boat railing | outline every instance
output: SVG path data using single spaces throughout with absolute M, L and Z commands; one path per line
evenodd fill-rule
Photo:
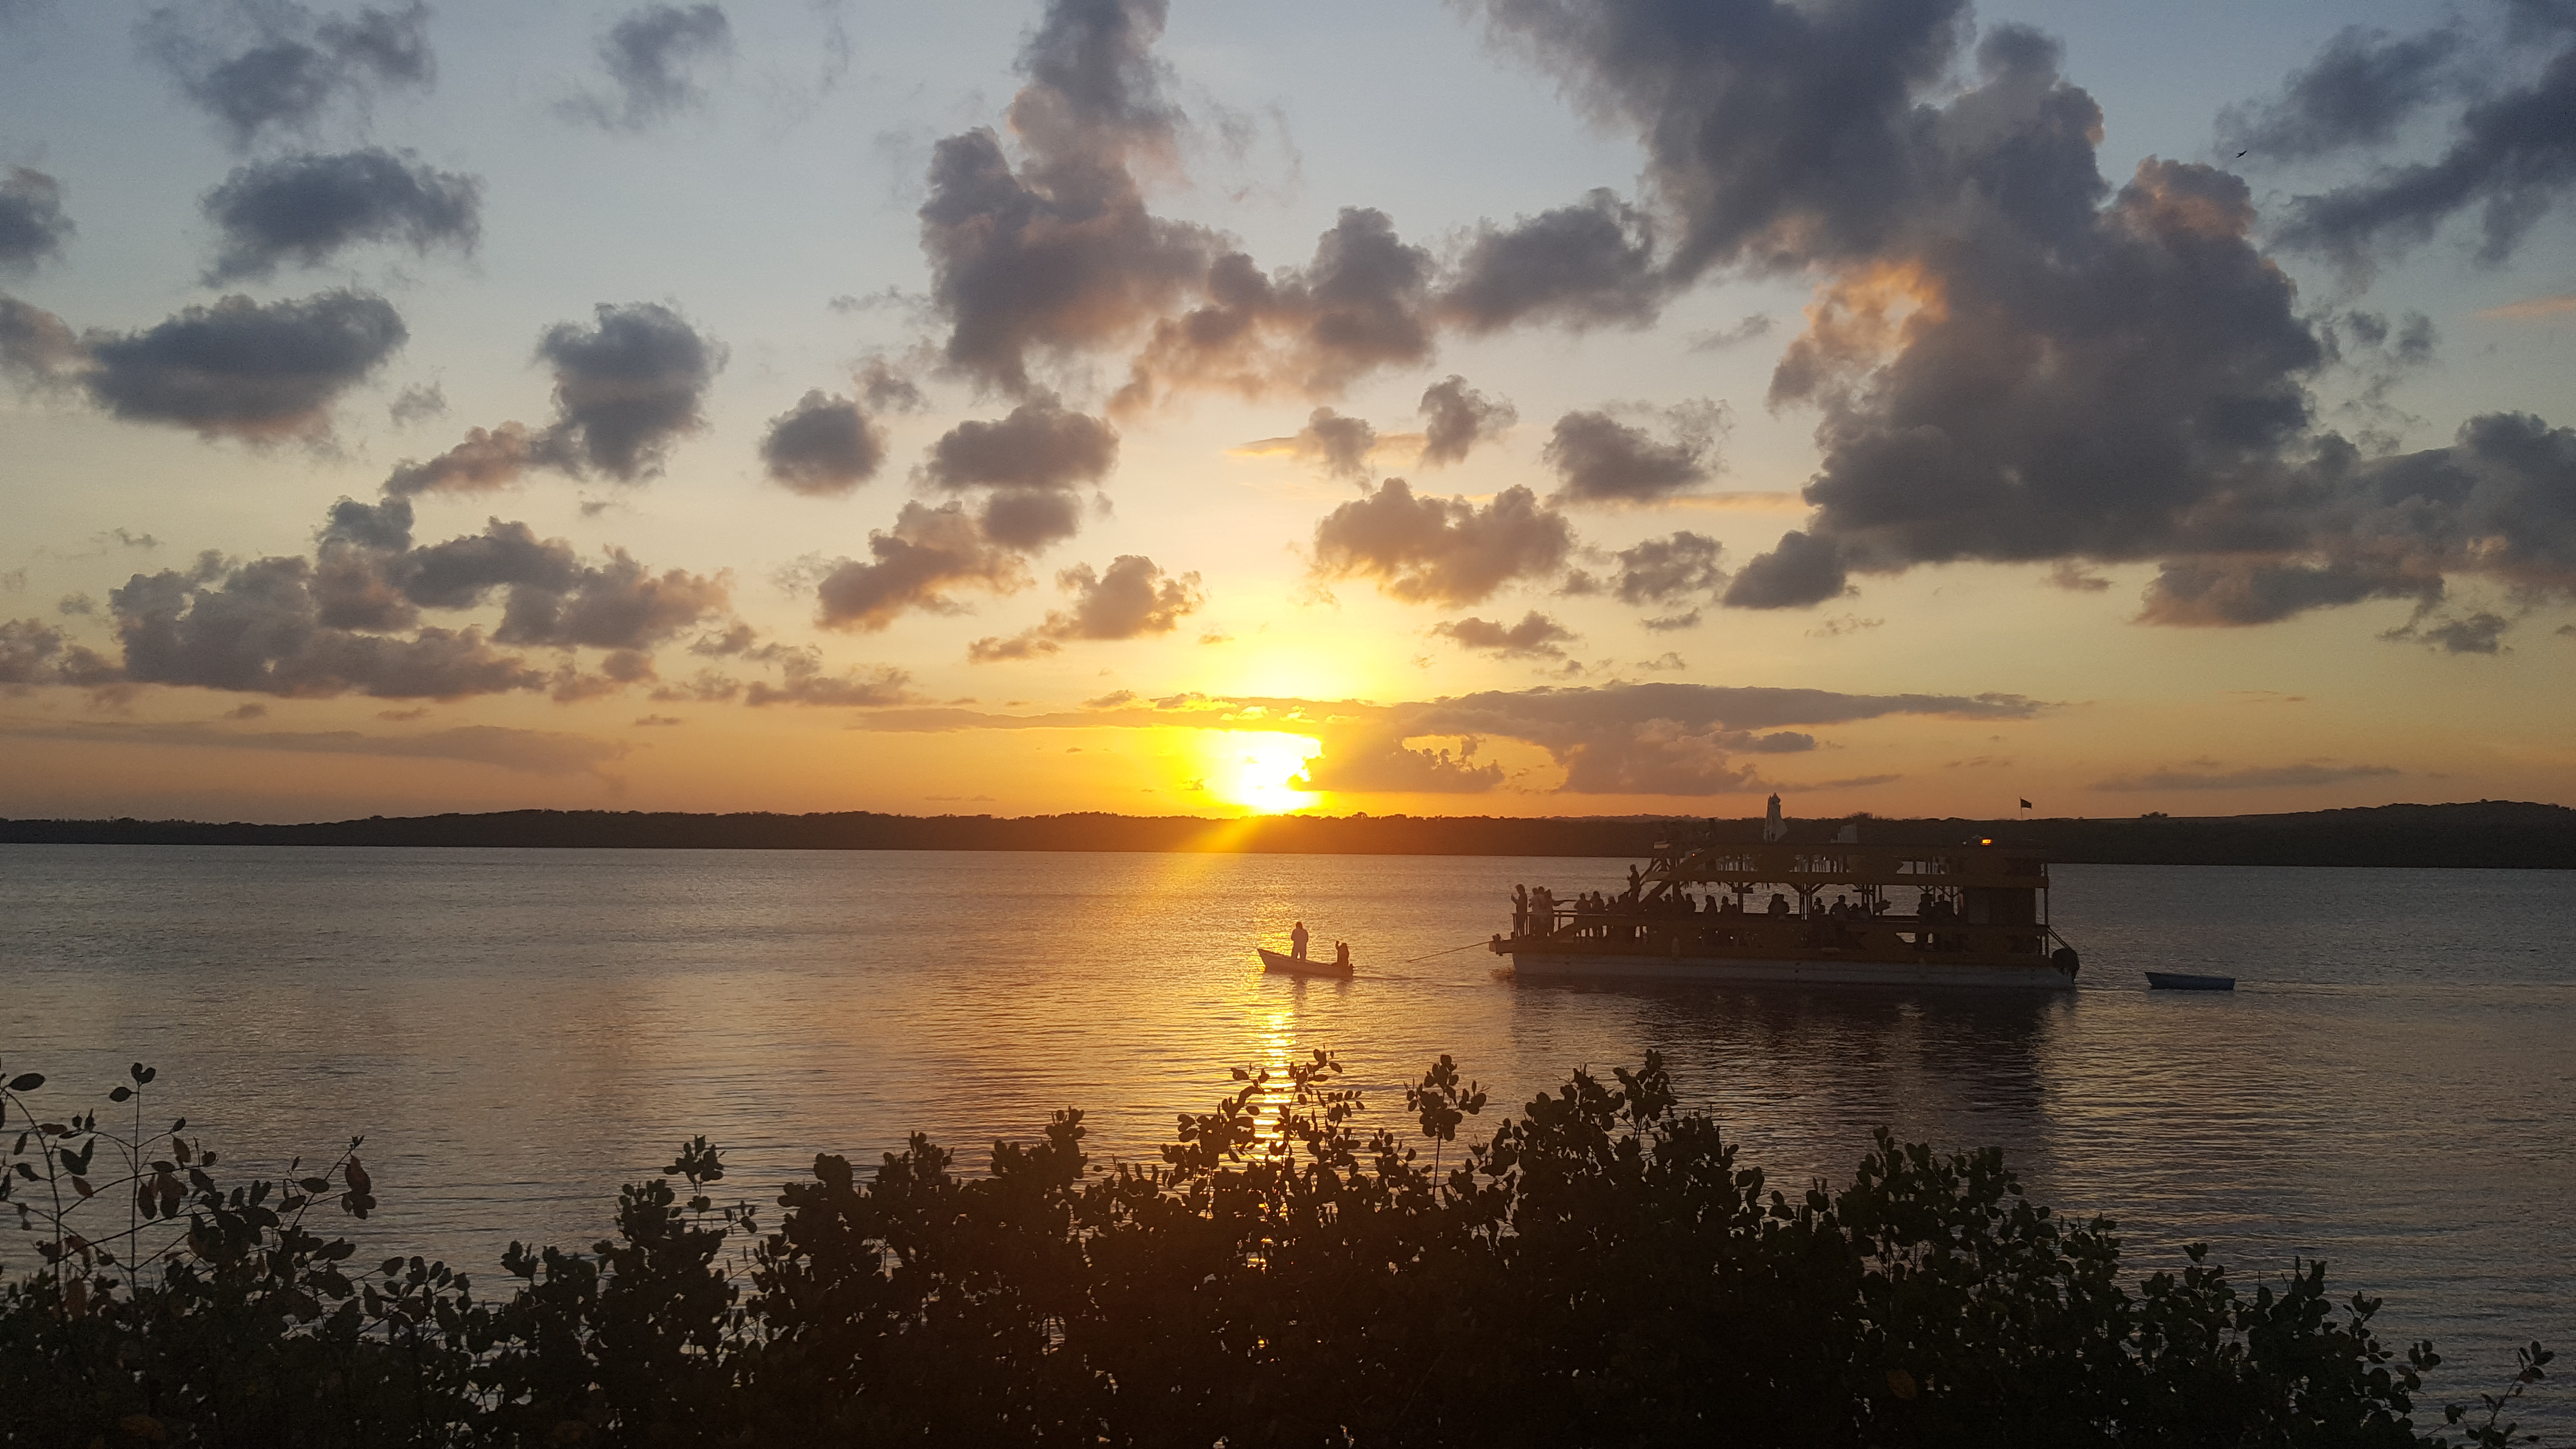
M 1664 912 L 1636 910 L 1580 911 L 1561 906 L 1550 912 L 1533 912 L 1526 930 L 1508 941 L 1570 945 L 1586 950 L 1609 946 L 1660 951 L 1681 944 L 1720 946 L 1731 943 L 1861 948 L 1873 936 L 1879 944 L 1926 952 L 2045 958 L 2054 946 L 2070 945 L 2054 927 L 2043 923 L 1971 923 L 1954 918 L 1888 914 L 1848 916 L 1748 913 L 1728 914 Z

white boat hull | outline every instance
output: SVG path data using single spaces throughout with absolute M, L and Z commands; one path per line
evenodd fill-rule
M 1932 963 L 1687 957 L 1522 951 L 1512 953 L 1515 978 L 1533 980 L 1658 980 L 1703 983 L 1778 983 L 1976 987 L 2061 991 L 2075 989 L 2075 979 L 2043 961 L 2027 967 Z

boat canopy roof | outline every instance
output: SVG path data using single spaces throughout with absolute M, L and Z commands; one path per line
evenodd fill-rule
M 1645 875 L 1647 881 L 1684 885 L 1752 886 L 1758 884 L 1786 884 L 1794 887 L 1875 886 L 2047 889 L 2047 861 L 2042 851 L 1980 842 L 1954 846 L 1863 845 L 1854 843 L 1738 845 L 1660 849 Z

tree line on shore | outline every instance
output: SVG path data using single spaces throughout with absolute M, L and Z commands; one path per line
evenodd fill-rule
M 1019 850 L 1644 858 L 1662 840 L 1750 844 L 1761 839 L 1762 820 L 1685 817 L 1516 817 L 1304 814 L 1225 820 L 1084 813 L 1044 816 L 627 812 L 524 810 L 289 824 L 119 820 L 0 820 L 0 844 L 116 844 L 590 848 Z M 2265 815 L 2180 818 L 1879 819 L 1863 816 L 1790 821 L 1790 841 L 1825 843 L 1845 824 L 1858 824 L 1865 845 L 1950 845 L 1987 836 L 2038 849 L 2068 863 L 2365 866 L 2419 868 L 2576 869 L 2576 808 L 2542 804 L 2482 801 Z
M 1462 1145 L 1487 1096 L 1444 1056 L 1404 1093 L 1407 1122 L 1370 1128 L 1336 1061 L 1320 1051 L 1277 1077 L 1247 1070 L 1213 1111 L 1185 1116 L 1155 1162 L 1093 1162 L 1079 1110 L 1056 1112 L 1035 1144 L 996 1144 L 989 1172 L 970 1176 L 921 1135 L 868 1174 L 829 1154 L 764 1209 L 722 1201 L 722 1156 L 701 1137 L 616 1201 L 615 1231 L 585 1252 L 511 1245 L 496 1284 L 414 1256 L 362 1263 L 357 1245 L 318 1226 L 377 1207 L 358 1141 L 326 1166 L 231 1181 L 204 1140 L 143 1115 L 155 1072 L 138 1062 L 101 1109 L 49 1115 L 34 1072 L 0 1080 L 1 1209 L 33 1252 L 0 1257 L 0 1445 L 669 1445 L 1638 1446 L 1717 1442 L 1788 1446 L 2498 1446 L 2519 1441 L 2507 1416 L 2551 1356 L 2535 1342 L 2476 1404 L 2423 1405 L 2432 1344 L 2384 1345 L 2367 1296 L 2333 1301 L 2322 1262 L 2249 1287 L 2195 1245 L 2173 1269 L 2125 1274 L 2113 1221 L 2069 1222 L 2029 1199 L 1996 1150 L 1947 1155 L 1880 1135 L 1846 1187 L 1772 1185 L 1705 1114 L 1681 1110 L 1662 1063 L 1573 1079 Z

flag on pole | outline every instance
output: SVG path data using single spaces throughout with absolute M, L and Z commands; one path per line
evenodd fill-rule
M 2020 808 L 2026 810 L 2033 808 L 2032 802 L 2026 799 L 2021 799 L 2019 802 Z

